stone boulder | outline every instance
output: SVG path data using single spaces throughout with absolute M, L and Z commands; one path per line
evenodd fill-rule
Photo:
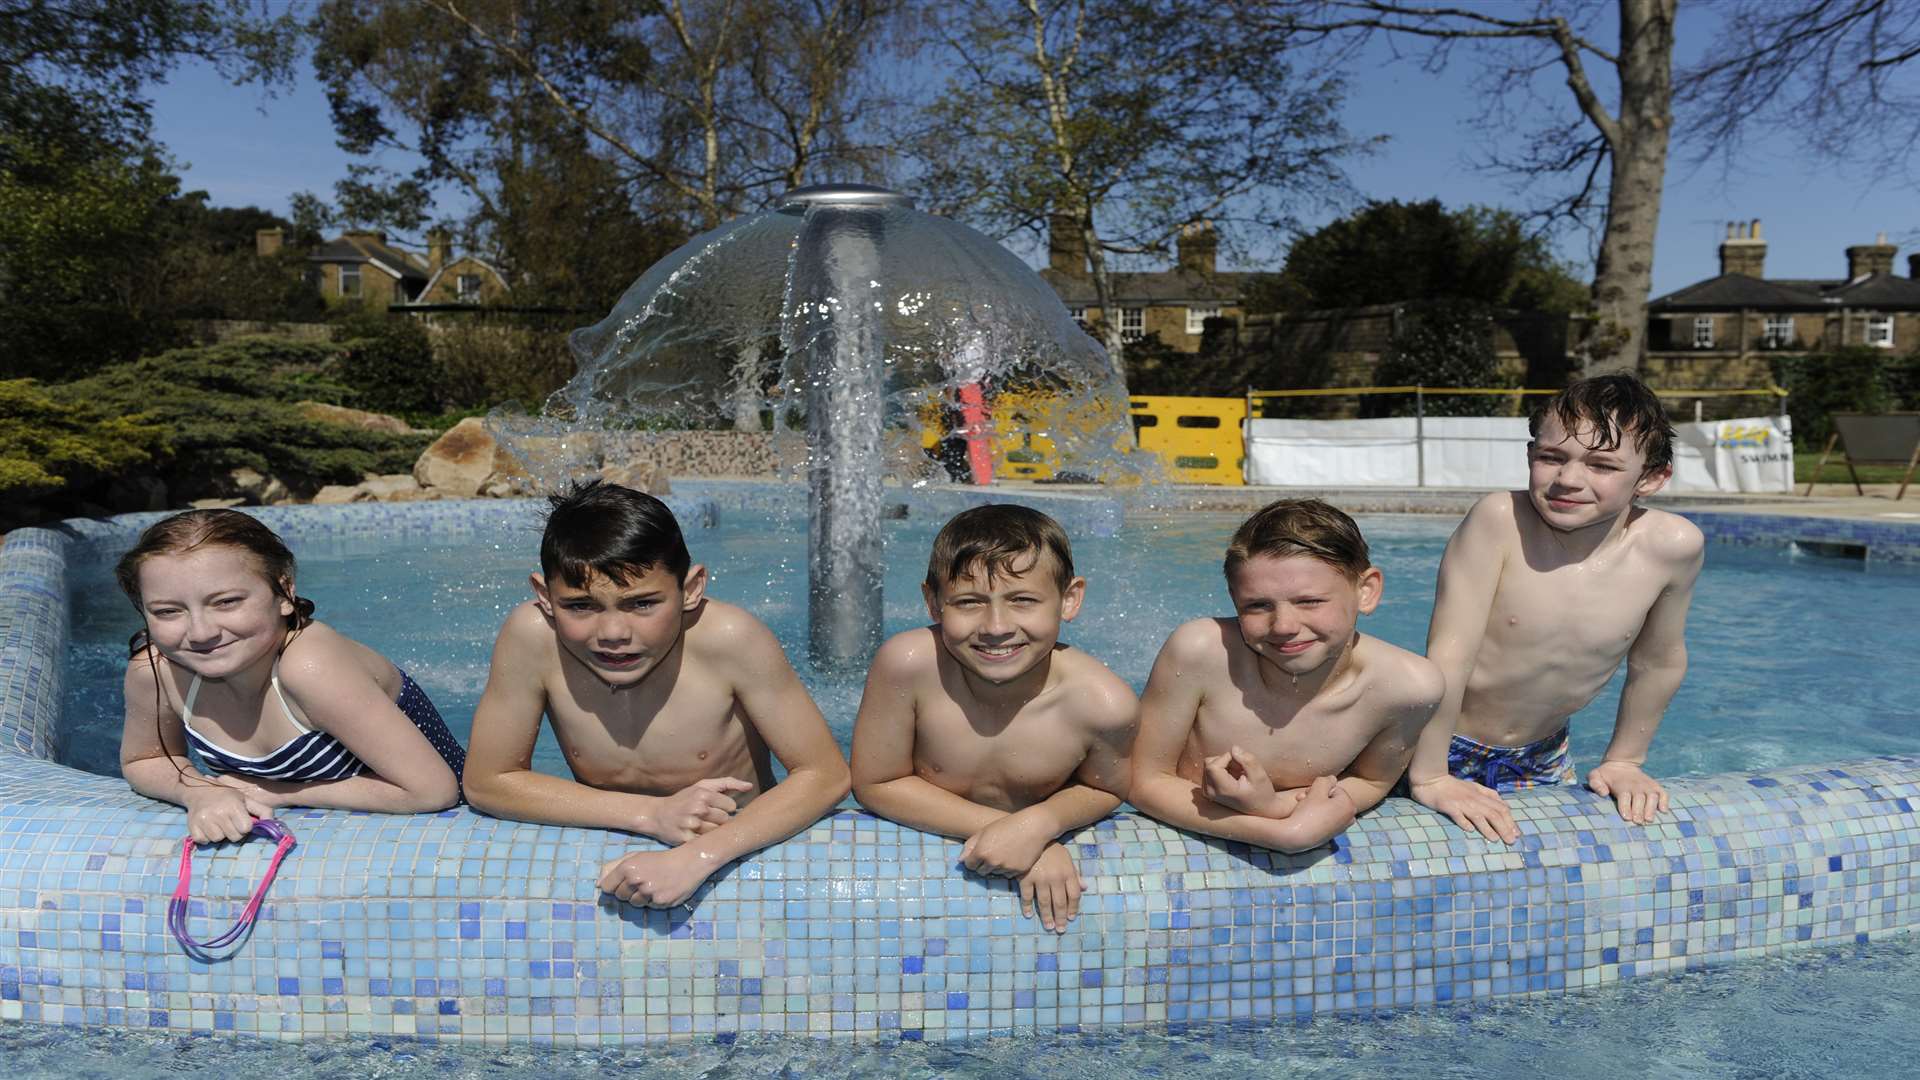
M 420 430 L 413 428 L 403 420 L 394 416 L 312 401 L 296 402 L 296 408 L 308 419 L 366 430 L 402 434 L 416 433 Z
M 370 475 L 364 476 L 358 488 L 375 500 L 385 502 L 419 501 L 425 497 L 426 491 L 411 474 Z
M 372 500 L 374 496 L 360 485 L 325 485 L 311 499 L 313 505 L 338 505 Z
M 451 497 L 478 496 L 496 470 L 496 457 L 509 457 L 498 446 L 480 418 L 468 418 L 461 421 L 429 445 L 414 465 L 412 477 L 423 487 L 442 490 Z
M 647 461 L 635 461 L 622 464 L 607 464 L 598 471 L 602 480 L 656 496 L 670 495 L 671 487 L 667 475 L 657 464 Z

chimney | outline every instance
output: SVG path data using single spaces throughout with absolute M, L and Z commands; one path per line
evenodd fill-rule
M 256 231 L 256 256 L 263 258 L 269 257 L 279 254 L 283 248 L 284 232 L 281 228 L 276 227 L 268 229 L 260 229 Z
M 1910 278 L 1920 281 L 1920 253 L 1916 253 L 1908 255 L 1909 273 Z
M 1875 244 L 1850 246 L 1846 250 L 1848 265 L 1848 280 L 1854 280 L 1873 273 L 1892 274 L 1897 248 L 1887 243 L 1884 232 L 1878 235 Z
M 1177 242 L 1177 263 L 1180 270 L 1211 276 L 1216 273 L 1217 234 L 1213 225 L 1205 221 L 1195 221 L 1182 226 Z
M 380 230 L 366 229 L 349 229 L 343 234 L 347 237 L 369 239 L 382 245 L 386 245 L 386 233 Z
M 438 273 L 451 259 L 451 235 L 446 229 L 436 227 L 427 233 L 428 250 L 428 274 Z
M 1089 274 L 1087 254 L 1084 234 L 1075 215 L 1065 212 L 1055 212 L 1049 215 L 1049 268 L 1057 273 L 1076 278 L 1086 278 Z
M 1749 223 L 1732 222 L 1727 225 L 1727 237 L 1719 248 L 1722 275 L 1737 274 L 1759 279 L 1763 278 L 1766 245 L 1760 234 L 1760 220 L 1756 218 Z

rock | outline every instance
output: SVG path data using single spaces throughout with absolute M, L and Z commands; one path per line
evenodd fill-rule
M 371 499 L 384 502 L 417 501 L 423 496 L 424 490 L 413 475 L 407 474 L 370 475 L 363 477 L 359 488 L 367 493 Z
M 246 500 L 241 498 L 199 498 L 191 501 L 188 505 L 194 509 L 227 509 L 247 504 Z
M 656 464 L 648 461 L 634 461 L 623 464 L 608 464 L 599 470 L 600 477 L 607 482 L 617 484 L 638 491 L 658 496 L 669 494 L 671 489 L 668 477 Z
M 230 471 L 223 482 L 216 483 L 216 488 L 223 493 L 239 494 L 248 502 L 260 505 L 279 505 L 295 501 L 294 497 L 285 484 L 277 478 L 265 475 L 249 467 L 243 466 Z
M 325 485 L 312 497 L 311 502 L 316 505 L 335 505 L 372 500 L 374 496 L 359 485 Z
M 295 403 L 302 415 L 308 419 L 366 430 L 403 434 L 419 432 L 398 417 L 312 401 Z
M 469 497 L 479 494 L 496 469 L 496 456 L 505 456 L 480 418 L 466 418 L 438 438 L 425 450 L 413 467 L 413 477 L 423 487 L 441 489 L 453 497 Z

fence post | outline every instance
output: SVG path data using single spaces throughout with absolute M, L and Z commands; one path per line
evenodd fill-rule
M 1254 415 L 1254 392 L 1251 384 L 1247 384 L 1245 392 L 1246 413 L 1242 425 L 1242 452 L 1241 463 L 1243 484 L 1251 484 L 1251 425 Z
M 1416 423 L 1417 486 L 1424 488 L 1425 484 L 1424 459 L 1424 386 L 1415 385 Z

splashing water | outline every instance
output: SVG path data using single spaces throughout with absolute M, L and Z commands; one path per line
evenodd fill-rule
M 626 467 L 668 431 L 733 429 L 766 438 L 782 480 L 805 481 L 809 489 L 810 645 L 816 663 L 833 667 L 863 663 L 878 643 L 881 605 L 880 517 L 886 483 L 942 483 L 946 475 L 922 449 L 926 442 L 965 441 L 975 457 L 1014 431 L 996 431 L 989 401 L 1021 403 L 1018 437 L 1043 449 L 1055 478 L 1136 483 L 1152 465 L 1150 455 L 1133 455 L 1125 390 L 1099 344 L 1082 330 L 1039 276 L 999 244 L 963 225 L 914 210 L 903 196 L 875 188 L 844 184 L 793 191 L 775 209 L 751 215 L 697 237 L 641 275 L 605 320 L 571 335 L 580 371 L 535 417 L 498 410 L 488 425 L 542 487 Z

